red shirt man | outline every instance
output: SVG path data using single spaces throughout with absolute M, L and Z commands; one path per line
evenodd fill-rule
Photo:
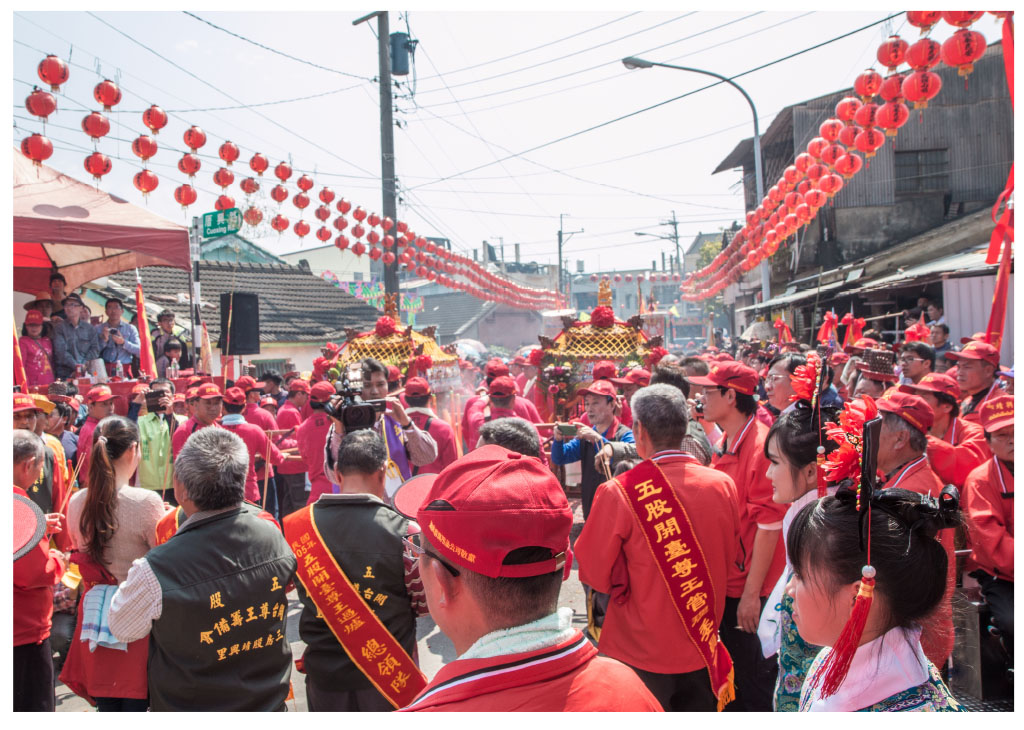
M 486 388 L 495 378 L 510 375 L 509 368 L 504 362 L 497 358 L 493 358 L 486 363 L 484 368 L 485 378 L 485 382 L 480 385 Z M 474 394 L 466 399 L 463 412 L 463 424 L 467 423 L 470 412 L 470 409 L 483 397 L 478 394 Z M 472 442 L 467 441 L 472 447 Z
M 970 529 L 970 538 L 974 560 L 981 569 L 994 578 L 1012 583 L 1014 579 L 1014 507 L 1013 440 L 1014 413 L 1012 396 L 1002 396 L 987 401 L 982 407 L 979 415 L 995 456 L 977 467 L 969 474 L 962 492 Z
M 293 434 L 281 438 L 278 443 L 279 448 L 284 449 L 295 448 L 297 444 L 294 431 L 300 426 L 303 421 L 301 410 L 308 402 L 310 390 L 309 382 L 299 379 L 293 379 L 288 387 L 287 398 L 279 410 L 276 419 L 279 430 L 293 430 Z M 300 460 L 287 460 L 278 467 L 279 474 L 286 475 L 295 475 L 302 474 L 307 470 L 304 462 Z
M 181 450 L 192 433 L 203 428 L 211 426 L 217 426 L 216 420 L 220 415 L 222 404 L 222 394 L 218 386 L 212 383 L 203 383 L 195 389 L 195 403 L 193 416 L 180 426 L 176 430 L 172 437 L 172 454 L 175 458 Z
M 312 414 L 299 427 L 295 435 L 296 445 L 306 467 L 311 486 L 307 504 L 312 504 L 323 494 L 332 492 L 334 487 L 324 472 L 324 449 L 332 421 L 323 409 L 335 393 L 335 387 L 329 382 L 323 381 L 313 385 L 310 391 L 310 399 L 308 404 L 312 410 Z
M 249 467 L 245 487 L 245 499 L 254 503 L 260 503 L 260 488 L 255 467 L 256 455 L 272 464 L 280 464 L 285 460 L 283 455 L 259 426 L 247 422 L 242 411 L 246 405 L 246 395 L 239 387 L 231 387 L 223 396 L 224 407 L 226 412 L 221 421 L 221 427 L 234 432 L 245 443 L 249 456 Z
M 279 428 L 276 418 L 270 413 L 259 406 L 259 401 L 262 395 L 262 386 L 249 376 L 243 376 L 236 381 L 235 386 L 245 392 L 245 409 L 243 414 L 247 423 L 254 425 L 265 431 L 275 431 Z M 256 474 L 257 479 L 261 481 L 264 479 L 266 466 L 262 458 L 264 453 L 261 453 Z M 270 475 L 272 479 L 274 475 L 273 466 L 271 465 Z
M 432 391 L 428 381 L 421 377 L 413 377 L 406 382 L 404 394 L 409 405 L 405 410 L 420 430 L 428 432 L 437 444 L 438 459 L 424 466 L 413 466 L 414 474 L 437 473 L 458 458 L 456 447 L 454 432 L 451 426 L 437 415 L 429 406 L 429 401 Z
M 980 424 L 979 410 L 985 402 L 993 398 L 1005 395 L 996 378 L 996 373 L 999 369 L 999 352 L 990 344 L 980 341 L 969 341 L 960 352 L 946 352 L 946 359 L 954 361 L 956 368 L 956 380 L 965 397 L 960 409 L 962 418 L 967 421 Z
M 87 392 L 85 402 L 89 405 L 88 417 L 79 432 L 77 452 L 77 459 L 79 466 L 78 476 L 79 486 L 86 487 L 87 483 L 93 443 L 93 434 L 98 422 L 114 412 L 114 396 L 107 385 L 99 385 L 92 388 Z
M 962 489 L 969 472 L 991 457 L 981 426 L 958 417 L 961 392 L 955 379 L 945 374 L 931 373 L 924 376 L 917 384 L 900 386 L 900 392 L 918 395 L 932 408 L 935 415 L 933 424 L 929 431 L 927 456 L 933 470 L 942 481 Z
M 507 417 L 517 416 L 535 424 L 540 420 L 529 401 L 515 395 L 515 384 L 510 376 L 502 376 L 494 379 L 489 384 L 487 397 L 478 399 L 469 412 L 463 428 L 468 450 L 475 448 L 479 437 L 479 429 L 486 422 Z M 521 409 L 520 404 L 530 405 L 532 412 Z
M 593 379 L 595 382 L 599 380 L 606 380 L 618 386 L 617 380 L 628 380 L 628 376 L 622 379 L 617 378 L 617 369 L 613 361 L 603 360 L 595 363 L 593 369 Z M 629 397 L 621 399 L 620 404 L 621 408 L 618 417 L 620 422 L 629 427 L 632 422 L 632 415 L 630 410 Z M 585 413 L 581 415 L 580 421 L 589 426 L 592 425 L 589 421 L 587 414 Z M 650 376 L 648 372 L 647 380 L 648 384 Z

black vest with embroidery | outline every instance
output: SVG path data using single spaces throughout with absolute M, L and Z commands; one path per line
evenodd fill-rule
M 155 548 L 145 556 L 162 588 L 162 613 L 153 623 L 149 649 L 148 677 L 151 709 L 155 711 L 272 711 L 282 709 L 289 690 L 292 655 L 285 633 L 286 586 L 295 577 L 296 559 L 280 531 L 272 523 L 258 516 L 260 508 L 243 503 L 241 507 L 184 525 L 169 541 Z

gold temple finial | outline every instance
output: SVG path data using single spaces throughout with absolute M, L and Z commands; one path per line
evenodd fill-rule
M 610 282 L 606 280 L 599 281 L 598 292 L 598 306 L 612 307 L 613 297 Z
M 398 306 L 398 293 L 387 295 L 385 295 L 385 299 L 384 316 L 390 317 L 397 322 L 399 321 Z

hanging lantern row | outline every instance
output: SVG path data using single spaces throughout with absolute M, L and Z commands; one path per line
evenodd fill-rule
M 886 138 L 895 136 L 909 118 L 908 102 L 917 110 L 923 110 L 942 88 L 941 78 L 931 70 L 942 61 L 966 77 L 973 69 L 973 63 L 984 54 L 987 45 L 982 35 L 968 28 L 983 12 L 936 12 L 908 11 L 908 22 L 922 30 L 922 37 L 912 44 L 894 35 L 881 44 L 875 56 L 887 72 L 886 77 L 871 68 L 855 77 L 852 94 L 838 101 L 834 116 L 820 125 L 817 138 L 812 139 L 754 209 L 746 214 L 746 223 L 709 265 L 687 276 L 680 288 L 682 300 L 699 301 L 713 297 L 763 261 L 775 255 L 780 245 L 812 221 L 820 208 L 827 204 L 885 143 Z M 940 19 L 960 28 L 941 45 L 926 35 Z M 906 63 L 910 71 L 898 71 Z

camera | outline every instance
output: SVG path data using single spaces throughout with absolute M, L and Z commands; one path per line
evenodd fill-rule
M 379 413 L 383 413 L 387 406 L 386 401 L 382 399 L 366 401 L 362 400 L 356 389 L 351 386 L 349 379 L 345 377 L 335 383 L 336 397 L 329 403 L 325 405 L 324 410 L 326 414 L 343 425 L 346 433 L 358 430 L 369 429 L 375 425 Z
M 150 389 L 145 392 L 145 400 L 147 411 L 150 413 L 160 413 L 162 410 L 160 404 L 160 400 L 165 394 L 163 390 L 156 390 Z

